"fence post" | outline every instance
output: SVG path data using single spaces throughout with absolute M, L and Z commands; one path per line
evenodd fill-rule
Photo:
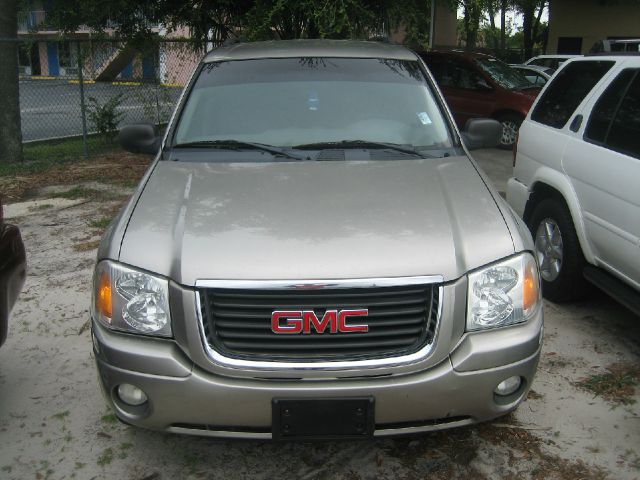
M 85 159 L 88 159 L 88 146 L 87 137 L 86 114 L 84 91 L 83 66 L 82 56 L 81 49 L 81 43 L 79 40 L 77 43 L 77 51 L 78 73 L 80 96 L 81 115 L 82 125 L 83 147 L 83 151 Z

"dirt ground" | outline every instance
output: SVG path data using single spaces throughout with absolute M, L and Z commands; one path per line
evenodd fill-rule
M 12 315 L 8 341 L 0 350 L 0 479 L 8 479 L 261 479 L 495 479 L 640 479 L 640 375 L 640 319 L 597 291 L 584 303 L 567 305 L 545 304 L 545 335 L 542 359 L 529 397 L 514 414 L 486 424 L 413 437 L 355 442 L 281 443 L 217 440 L 151 432 L 127 427 L 117 422 L 103 401 L 97 383 L 88 324 L 91 276 L 98 240 L 107 223 L 131 192 L 134 179 L 141 175 L 148 160 L 142 157 L 126 156 L 73 165 L 57 172 L 19 178 L 0 177 L 0 191 L 11 201 L 4 213 L 21 228 L 29 260 L 28 279 Z M 511 154 L 490 150 L 477 156 L 498 185 L 502 185 Z

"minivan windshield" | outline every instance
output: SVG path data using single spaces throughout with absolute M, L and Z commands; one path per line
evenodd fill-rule
M 417 61 L 362 58 L 328 58 L 314 57 L 223 61 L 204 64 L 194 84 L 180 116 L 173 140 L 173 146 L 205 145 L 249 144 L 290 149 L 299 148 L 356 148 L 371 148 L 385 146 L 400 146 L 413 150 L 445 149 L 453 146 L 450 131 L 431 89 Z
M 511 90 L 520 90 L 534 87 L 521 72 L 498 60 L 493 58 L 480 58 L 476 60 L 477 65 L 497 83 L 504 88 Z

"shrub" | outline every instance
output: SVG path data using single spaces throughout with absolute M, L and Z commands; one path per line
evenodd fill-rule
M 103 105 L 94 97 L 89 97 L 89 104 L 87 114 L 96 131 L 107 141 L 112 141 L 117 131 L 119 123 L 121 122 L 124 113 L 117 110 L 124 100 L 124 94 L 119 94 L 109 98 Z

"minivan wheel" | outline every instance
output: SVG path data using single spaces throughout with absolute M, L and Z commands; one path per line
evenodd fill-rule
M 552 301 L 559 302 L 570 301 L 582 297 L 587 289 L 587 285 L 582 273 L 585 265 L 585 261 L 569 210 L 563 202 L 555 199 L 545 199 L 535 207 L 529 222 L 529 228 L 533 236 L 535 244 L 535 253 L 539 263 L 542 280 L 542 288 L 544 297 Z
M 499 147 L 506 150 L 511 150 L 516 140 L 518 131 L 523 121 L 523 118 L 515 114 L 506 114 L 499 117 L 498 120 L 502 125 L 503 129 Z

